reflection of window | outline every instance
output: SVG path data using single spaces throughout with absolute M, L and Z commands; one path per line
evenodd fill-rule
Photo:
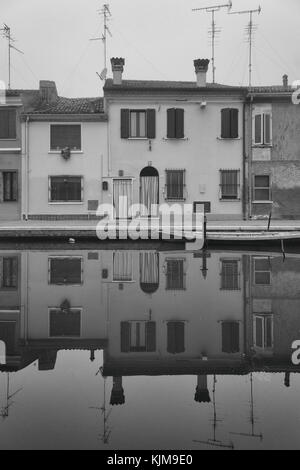
M 231 354 L 238 353 L 240 352 L 239 337 L 239 332 L 240 326 L 238 322 L 223 322 L 222 325 L 222 352 L 224 353 Z
M 78 285 L 82 283 L 82 258 L 50 258 L 49 261 L 49 283 L 56 285 Z
M 185 290 L 185 259 L 171 259 L 166 261 L 166 290 Z
M 5 289 L 17 289 L 18 285 L 18 259 L 15 257 L 4 257 L 2 261 L 2 270 L 1 287 Z
M 156 323 L 154 322 L 136 321 L 138 322 L 121 322 L 121 353 L 138 352 L 156 352 Z
M 168 353 L 173 354 L 177 354 L 184 353 L 185 351 L 185 326 L 184 322 L 169 322 L 167 326 L 167 349 Z
M 117 252 L 113 254 L 113 281 L 118 282 L 131 282 L 133 279 L 133 267 L 132 254 L 125 251 L 121 252 Z
M 3 190 L 2 200 L 5 202 L 16 202 L 18 199 L 18 173 L 14 171 L 4 171 L 6 172 L 2 172 L 3 187 L 2 192 Z
M 271 284 L 271 268 L 270 259 L 268 258 L 255 258 L 254 261 L 254 279 L 255 285 L 268 286 L 272 285 Z
M 239 261 L 237 260 L 222 260 L 221 281 L 221 289 L 230 291 L 239 290 L 240 288 L 240 278 Z
M 156 292 L 159 287 L 159 253 L 140 253 L 140 285 L 142 290 L 146 293 L 150 294 Z
M 259 314 L 261 315 L 256 314 L 254 318 L 254 346 L 263 349 L 273 349 L 273 314 Z
M 66 311 L 61 309 L 50 309 L 50 338 L 56 338 L 63 337 L 70 338 L 74 337 L 75 338 L 81 336 L 81 310 L 72 308 Z
M 16 330 L 17 324 L 16 322 L 8 321 L 1 321 L 0 324 L 0 340 L 1 342 L 2 340 L 5 345 L 6 354 L 7 356 L 11 356 L 16 354 L 16 343 L 17 345 L 16 336 Z M 1 359 L 0 362 L 1 364 Z

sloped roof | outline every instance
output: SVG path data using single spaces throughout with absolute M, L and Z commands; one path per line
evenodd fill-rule
M 140 90 L 140 91 L 149 90 L 169 90 L 180 91 L 178 90 L 189 91 L 219 90 L 236 91 L 245 91 L 248 89 L 244 87 L 233 86 L 216 83 L 208 83 L 206 87 L 201 88 L 197 85 L 196 81 L 168 81 L 146 80 L 123 80 L 121 85 L 113 85 L 113 79 L 107 79 L 103 90 L 131 90 L 135 91 Z
M 69 114 L 74 115 L 95 114 L 99 114 L 104 113 L 103 98 L 69 98 L 59 97 L 54 103 L 50 104 L 46 104 L 43 102 L 41 100 L 32 113 L 33 114 L 46 114 L 65 115 Z

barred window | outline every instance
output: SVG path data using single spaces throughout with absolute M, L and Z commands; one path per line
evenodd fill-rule
M 59 151 L 65 148 L 69 147 L 73 151 L 81 151 L 81 125 L 72 125 L 68 124 L 64 125 L 58 124 L 54 124 L 56 125 L 51 125 L 51 151 Z
M 60 177 L 49 177 L 49 198 L 50 202 L 82 202 L 83 198 L 83 177 L 67 176 Z
M 254 200 L 257 201 L 271 201 L 271 186 L 270 181 L 271 179 L 269 175 L 256 175 L 254 178 Z
M 18 199 L 18 173 L 14 171 L 4 171 L 6 172 L 2 172 L 3 188 L 3 198 L 2 198 L 4 202 L 16 202 Z
M 238 200 L 240 197 L 240 170 L 220 170 L 220 177 L 221 180 L 220 185 L 220 196 L 221 200 Z
M 240 288 L 240 268 L 239 261 L 237 260 L 222 260 L 221 279 L 221 289 L 224 290 L 232 291 L 239 290 Z
M 166 290 L 184 290 L 185 288 L 186 275 L 185 274 L 185 259 L 171 259 L 166 261 Z
M 169 200 L 185 200 L 185 170 L 166 170 L 166 198 Z

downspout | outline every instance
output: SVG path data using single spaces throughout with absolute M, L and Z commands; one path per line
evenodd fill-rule
M 26 185 L 25 190 L 26 188 L 25 201 L 25 220 L 28 221 L 29 205 L 29 123 L 30 119 L 28 115 L 26 119 L 25 136 L 26 141 L 25 162 L 26 162 L 25 169 L 26 169 L 25 176 Z
M 243 108 L 243 204 L 242 202 L 243 208 L 243 220 L 247 220 L 247 204 L 248 196 L 247 198 L 248 191 L 247 164 L 247 145 L 246 124 L 246 104 L 244 101 Z

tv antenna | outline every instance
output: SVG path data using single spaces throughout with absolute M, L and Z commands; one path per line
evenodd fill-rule
M 103 444 L 108 445 L 112 430 L 109 426 L 108 422 L 111 414 L 112 413 L 112 409 L 110 407 L 109 411 L 107 411 L 106 398 L 106 384 L 107 378 L 103 376 L 104 382 L 103 401 L 103 405 L 100 407 L 90 407 L 90 409 L 93 409 L 98 411 L 101 412 L 103 419 L 103 432 L 101 435 L 101 439 L 103 443 Z M 101 373 L 102 375 L 103 369 L 101 366 L 96 375 L 97 376 Z
M 4 24 L 0 31 L 5 39 L 7 39 L 8 43 L 8 89 L 11 89 L 11 51 L 12 49 L 16 51 L 21 54 L 24 54 L 24 52 L 18 49 L 13 44 L 17 41 L 12 37 L 11 32 L 11 28 L 6 24 Z
M 7 373 L 7 377 L 6 394 L 6 401 L 5 406 L 1 407 L 0 414 L 0 416 L 4 419 L 8 418 L 9 416 L 9 412 L 10 408 L 14 405 L 15 402 L 11 400 L 24 389 L 21 388 L 19 389 L 15 392 L 11 393 L 10 390 L 10 377 L 9 373 Z
M 230 11 L 232 7 L 232 2 L 233 1 L 229 0 L 229 3 L 225 4 L 212 6 L 208 7 L 196 8 L 191 11 L 197 12 L 195 11 L 206 11 L 207 13 L 211 13 L 212 18 L 211 25 L 211 29 L 209 30 L 209 34 L 211 38 L 212 44 L 212 61 L 213 79 L 213 83 L 215 83 L 216 74 L 215 57 L 215 48 L 217 35 L 221 33 L 221 29 L 217 27 L 215 19 L 215 14 L 219 11 L 224 8 L 228 8 L 228 11 Z
M 213 389 L 213 438 L 206 441 L 203 441 L 195 440 L 192 442 L 207 445 L 213 447 L 234 450 L 234 446 L 232 442 L 228 444 L 225 443 L 217 439 L 217 431 L 218 423 L 223 421 L 217 418 L 216 393 L 216 390 L 217 378 L 218 377 L 214 376 Z
M 112 38 L 112 34 L 108 25 L 108 23 L 112 17 L 109 4 L 104 4 L 102 8 L 98 11 L 101 16 L 103 16 L 103 33 L 101 37 L 91 39 L 91 41 L 101 41 L 103 42 L 104 50 L 104 68 L 100 74 L 97 72 L 98 77 L 102 80 L 105 80 L 107 75 L 108 70 L 107 67 L 107 38 L 108 34 Z
M 253 86 L 252 85 L 252 73 L 253 65 L 252 61 L 254 32 L 256 31 L 257 27 L 253 22 L 253 15 L 257 13 L 258 15 L 260 14 L 262 10 L 261 6 L 260 5 L 257 9 L 240 11 L 230 12 L 228 13 L 231 14 L 237 14 L 241 15 L 244 14 L 248 14 L 249 16 L 249 22 L 246 28 L 247 39 L 249 44 L 249 87 Z

